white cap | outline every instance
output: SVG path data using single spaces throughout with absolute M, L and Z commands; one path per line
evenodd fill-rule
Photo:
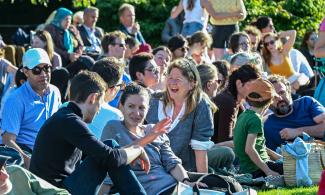
M 32 69 L 40 64 L 45 64 L 52 65 L 50 61 L 49 57 L 47 53 L 44 49 L 38 48 L 31 48 L 33 49 L 29 49 L 23 56 L 23 66 L 29 68 L 27 69 Z

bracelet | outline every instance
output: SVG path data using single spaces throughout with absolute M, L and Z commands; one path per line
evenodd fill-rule
M 187 182 L 185 181 L 190 182 L 191 182 L 189 178 L 187 177 L 185 177 L 182 181 L 182 183 Z

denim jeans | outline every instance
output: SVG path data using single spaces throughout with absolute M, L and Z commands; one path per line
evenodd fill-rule
M 190 23 L 185 23 L 182 30 L 181 34 L 185 37 L 193 35 L 195 32 L 203 30 L 203 25 L 201 23 L 197 22 L 188 22 Z
M 117 168 L 113 170 L 108 170 L 107 172 L 97 164 L 93 158 L 88 156 L 75 170 L 72 174 L 63 181 L 65 187 L 72 195 L 76 194 L 81 195 L 86 195 L 97 194 L 98 189 L 107 174 L 108 173 L 118 191 L 122 195 L 127 194 L 138 195 L 142 195 L 146 194 L 144 189 L 129 166 L 124 165 Z M 104 143 L 108 146 L 114 148 L 118 148 L 119 146 L 115 140 L 105 140 Z

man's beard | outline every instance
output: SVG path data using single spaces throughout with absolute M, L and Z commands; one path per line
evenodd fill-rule
M 283 100 L 282 100 L 277 103 L 276 107 L 272 106 L 270 106 L 270 109 L 276 114 L 274 115 L 281 116 L 285 116 L 291 113 L 292 111 L 292 105 L 289 103 Z

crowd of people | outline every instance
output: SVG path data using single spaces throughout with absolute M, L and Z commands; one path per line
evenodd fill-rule
M 308 31 L 302 41 L 301 48 L 295 50 L 296 33 L 295 29 L 277 32 L 271 17 L 261 16 L 240 31 L 238 23 L 245 19 L 247 14 L 243 0 L 182 0 L 173 8 L 161 35 L 161 45 L 154 48 L 146 41 L 136 20 L 135 6 L 123 3 L 117 12 L 121 24 L 116 31 L 106 32 L 96 24 L 100 13 L 96 7 L 88 7 L 84 11 L 75 13 L 66 8 L 58 8 L 44 25 L 40 25 L 34 34 L 31 42 L 19 60 L 7 56 L 16 48 L 1 42 L 1 50 L 7 52 L 0 58 L 1 94 L 1 140 L 0 153 L 8 147 L 14 149 L 24 161 L 22 165 L 2 166 L 0 177 L 0 193 L 16 194 L 28 189 L 34 193 L 73 194 L 105 194 L 118 192 L 122 194 L 172 194 L 179 181 L 193 187 L 198 176 L 219 170 L 236 170 L 240 173 L 249 174 L 254 178 L 283 175 L 283 164 L 279 149 L 286 141 L 291 141 L 305 133 L 319 140 L 325 140 L 325 107 L 312 96 L 320 77 L 313 69 L 317 64 L 314 57 L 325 58 L 325 17 L 321 23 L 318 31 Z M 0 156 L 0 165 L 5 164 L 11 156 Z M 202 187 L 207 187 L 206 183 L 198 183 Z

